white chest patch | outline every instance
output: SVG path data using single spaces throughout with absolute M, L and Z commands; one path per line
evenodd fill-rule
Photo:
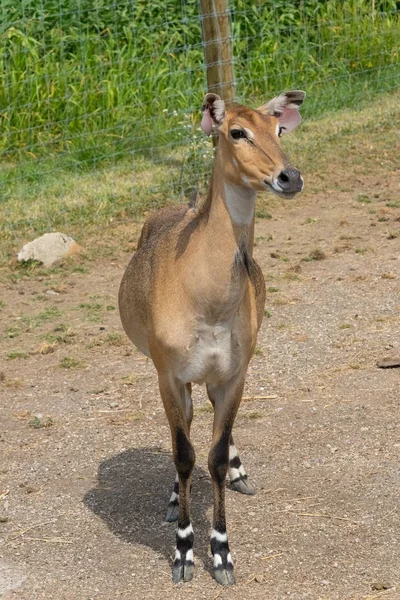
M 250 188 L 247 188 L 231 184 L 224 184 L 225 194 L 225 199 L 227 208 L 232 222 L 238 225 L 245 225 L 249 226 L 253 222 L 256 196 L 256 191 Z
M 196 334 L 189 348 L 180 372 L 179 377 L 183 383 L 193 382 L 201 384 L 204 383 L 221 383 L 230 379 L 237 369 L 238 358 L 237 353 L 233 353 L 233 341 L 231 328 L 228 324 L 220 325 L 203 325 L 198 327 Z

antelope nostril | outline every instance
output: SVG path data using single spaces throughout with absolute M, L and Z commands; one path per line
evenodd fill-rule
M 295 193 L 302 190 L 303 186 L 302 179 L 300 173 L 297 169 L 292 167 L 288 167 L 279 174 L 277 178 L 277 182 L 284 192 L 293 192 Z
M 282 171 L 279 175 L 278 178 L 278 182 L 281 183 L 288 183 L 290 179 L 290 178 L 287 172 L 286 171 Z

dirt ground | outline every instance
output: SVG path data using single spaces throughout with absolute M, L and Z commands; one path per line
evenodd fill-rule
M 274 202 L 271 219 L 261 219 L 256 226 L 256 255 L 267 280 L 267 312 L 249 371 L 245 394 L 235 428 L 235 440 L 257 494 L 251 498 L 227 491 L 228 534 L 236 570 L 237 586 L 221 589 L 212 578 L 209 550 L 212 498 L 207 462 L 212 416 L 202 388 L 195 386 L 195 416 L 193 434 L 197 455 L 192 497 L 196 568 L 193 582 L 173 586 L 170 574 L 176 526 L 162 524 L 174 478 L 169 431 L 159 397 L 154 367 L 125 340 L 116 310 L 118 285 L 129 258 L 128 252 L 88 265 L 86 273 L 73 269 L 44 272 L 40 277 L 8 278 L 1 295 L 0 566 L 0 597 L 21 600 L 205 599 L 209 600 L 262 599 L 353 600 L 400 597 L 399 472 L 400 444 L 400 369 L 379 369 L 376 361 L 400 355 L 400 184 L 395 170 L 383 180 L 367 173 L 341 180 L 340 192 L 323 184 L 290 202 Z

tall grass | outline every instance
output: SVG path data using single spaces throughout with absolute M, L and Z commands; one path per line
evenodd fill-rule
M 102 0 L 25 0 L 2 0 L 0 31 L 0 151 L 4 161 L 17 159 L 36 162 L 42 160 L 61 161 L 66 165 L 90 164 L 149 149 L 153 156 L 166 151 L 159 147 L 179 145 L 191 137 L 199 116 L 192 111 L 200 106 L 205 84 L 201 30 L 197 0 L 178 2 L 174 0 L 117 0 L 107 3 Z M 400 44 L 400 23 L 397 2 L 390 0 L 331 0 L 267 1 L 236 0 L 231 2 L 236 74 L 239 97 L 262 101 L 267 89 L 272 92 L 289 87 L 305 87 L 312 100 L 308 110 L 319 113 L 345 105 L 355 106 L 366 96 L 397 87 L 400 70 L 398 53 Z

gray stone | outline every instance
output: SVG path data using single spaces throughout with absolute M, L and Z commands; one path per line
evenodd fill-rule
M 35 260 L 41 262 L 46 267 L 50 266 L 65 257 L 78 253 L 81 249 L 77 243 L 70 237 L 60 232 L 48 233 L 24 245 L 18 255 L 18 260 L 21 261 Z

